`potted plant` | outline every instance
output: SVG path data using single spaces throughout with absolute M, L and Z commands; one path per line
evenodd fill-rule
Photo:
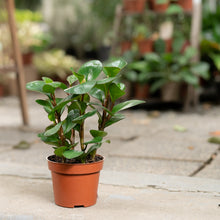
M 169 5 L 169 2 L 171 1 L 167 0 L 150 0 L 152 9 L 157 12 L 162 12 L 166 11 Z
M 193 6 L 192 0 L 178 0 L 178 4 L 186 11 L 191 11 Z
M 140 13 L 144 11 L 146 3 L 146 0 L 123 0 L 123 7 L 126 12 L 133 13 Z
M 67 76 L 71 74 L 71 71 L 69 67 L 72 66 L 72 68 L 77 69 L 81 66 L 81 62 L 76 59 L 75 57 L 68 55 L 66 55 L 64 50 L 60 49 L 54 49 L 44 52 L 35 54 L 34 56 L 33 63 L 37 70 L 37 72 L 41 75 L 39 76 L 44 76 L 49 77 L 55 80 L 65 81 Z
M 183 53 L 179 53 L 182 48 L 182 45 L 179 45 L 179 48 L 173 47 L 173 53 L 164 53 L 158 54 L 154 53 L 145 55 L 145 59 L 149 62 L 154 70 L 149 77 L 153 80 L 153 82 L 149 91 L 154 92 L 159 89 L 162 89 L 162 101 L 178 101 L 179 95 L 179 90 L 182 83 L 189 84 L 195 87 L 195 88 L 199 87 L 200 83 L 200 78 L 205 79 L 205 80 L 209 79 L 209 65 L 205 62 L 199 62 L 195 63 L 190 60 L 195 56 L 196 52 L 195 48 L 189 47 L 186 48 Z M 175 89 L 171 91 L 170 89 Z M 166 94 L 171 94 L 171 96 Z
M 42 81 L 34 81 L 27 84 L 27 89 L 42 93 L 48 97 L 44 100 L 40 99 L 36 100 L 37 103 L 43 106 L 51 123 L 39 136 L 44 143 L 54 145 L 54 155 L 47 157 L 48 165 L 52 174 L 55 204 L 66 207 L 82 206 L 87 207 L 95 204 L 97 199 L 97 193 L 99 173 L 103 165 L 104 157 L 96 153 L 101 146 L 103 142 L 110 142 L 104 139 L 107 135 L 106 128 L 119 121 L 124 118 L 120 111 L 144 102 L 137 100 L 132 100 L 117 104 L 117 100 L 126 93 L 124 91 L 125 87 L 122 83 L 118 83 L 118 79 L 121 70 L 126 64 L 125 60 L 119 59 L 103 66 L 101 62 L 96 60 L 88 62 L 81 66 L 76 73 L 73 69 L 73 74 L 66 78 L 70 86 L 67 86 L 61 82 L 56 82 L 49 78 L 43 76 Z M 97 116 L 97 126 L 89 131 L 91 139 L 85 141 L 85 123 L 86 119 L 95 115 Z M 58 89 L 63 91 L 65 95 L 63 98 L 57 97 L 56 92 Z M 105 78 L 100 79 L 100 75 L 103 70 Z M 76 81 L 80 84 L 75 85 Z
M 144 24 L 140 24 L 138 25 L 137 25 L 135 30 L 134 33 L 134 38 L 137 43 L 139 51 L 140 54 L 142 55 L 148 52 L 152 52 L 153 48 L 153 39 L 151 37 L 151 32 L 149 28 Z

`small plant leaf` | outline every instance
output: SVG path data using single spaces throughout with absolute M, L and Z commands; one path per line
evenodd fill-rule
M 63 156 L 68 159 L 71 159 L 76 158 L 82 155 L 84 152 L 81 151 L 81 152 L 73 150 L 68 150 L 64 152 L 63 151 Z
M 145 101 L 137 100 L 128 100 L 130 101 L 126 101 L 122 103 L 120 103 L 114 106 L 112 110 L 112 113 L 115 113 L 129 108 L 140 104 L 145 103 Z
M 50 136 L 58 132 L 62 124 L 60 121 L 59 123 L 52 128 L 48 130 L 43 134 L 46 136 Z
M 95 144 L 91 146 L 88 150 L 86 154 L 88 155 L 92 153 L 92 152 L 97 150 L 97 149 L 101 147 L 101 144 Z
M 73 70 L 73 68 L 70 68 L 74 76 L 77 78 L 80 83 L 82 83 L 84 79 L 84 75 L 78 73 Z
M 90 130 L 90 134 L 94 137 L 105 137 L 107 134 L 107 132 L 98 130 Z
M 86 79 L 86 81 L 92 81 L 96 79 L 98 77 L 102 70 L 102 63 L 100 61 L 96 60 L 91 60 L 93 61 L 90 61 L 81 66 L 79 70 L 78 69 L 78 73 L 84 75 Z
M 57 156 L 62 157 L 64 152 L 68 149 L 66 146 L 61 146 L 63 147 L 59 147 L 55 149 L 54 154 Z
M 119 98 L 125 94 L 125 91 L 121 90 L 115 83 L 112 83 L 109 88 L 109 90 L 110 96 L 112 101 L 114 102 Z
M 51 78 L 47 77 L 42 77 L 43 81 L 46 83 L 52 83 L 53 81 Z
M 79 79 L 74 75 L 71 75 L 67 77 L 67 82 L 68 80 L 69 85 L 71 85 Z
M 89 81 L 84 83 L 68 88 L 69 89 L 65 89 L 65 92 L 72 94 L 83 94 L 87 93 L 95 86 L 96 82 L 94 81 Z
M 26 88 L 29 90 L 38 92 L 45 93 L 43 91 L 43 87 L 45 84 L 45 82 L 43 81 L 32 81 L 34 82 L 30 82 L 26 84 Z
M 102 137 L 98 136 L 99 137 L 95 137 L 90 141 L 84 142 L 85 145 L 94 143 L 98 143 L 102 142 Z
M 125 116 L 121 114 L 116 114 L 110 118 L 105 124 L 105 128 L 115 123 L 116 123 L 121 120 L 125 118 Z
M 74 123 L 74 122 L 78 122 L 84 120 L 89 117 L 94 116 L 92 115 L 96 114 L 97 110 L 93 110 L 93 111 L 88 112 L 83 115 L 82 115 L 78 117 L 71 121 Z

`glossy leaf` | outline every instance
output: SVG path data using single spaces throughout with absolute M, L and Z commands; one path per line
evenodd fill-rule
M 73 68 L 70 68 L 73 74 L 78 80 L 81 84 L 83 82 L 85 78 L 84 75 L 78 73 L 73 70 Z
M 98 130 L 90 130 L 90 134 L 94 137 L 105 137 L 107 134 L 107 132 Z
M 42 80 L 46 83 L 52 83 L 53 81 L 51 78 L 47 77 L 42 77 Z
M 66 146 L 61 146 L 63 147 L 59 147 L 55 149 L 54 153 L 56 156 L 63 157 L 63 153 L 68 149 Z
M 102 102 L 103 102 L 105 98 L 105 94 L 104 91 L 98 88 L 97 87 L 99 86 L 94 86 L 96 87 L 93 87 L 89 93 L 91 96 L 101 101 Z
M 85 145 L 95 143 L 100 143 L 102 141 L 102 137 L 101 137 L 97 136 L 99 137 L 95 137 L 90 141 L 84 142 Z
M 101 62 L 97 60 L 92 60 L 94 61 L 90 61 L 81 66 L 79 70 L 78 69 L 78 73 L 84 75 L 86 79 L 86 81 L 90 81 L 94 80 L 98 77 L 102 70 L 102 64 Z
M 59 123 L 52 128 L 48 130 L 43 134 L 46 136 L 50 136 L 58 132 L 62 124 L 60 121 Z
M 26 84 L 26 88 L 29 90 L 38 92 L 45 93 L 43 91 L 43 87 L 46 83 L 43 81 L 32 81 L 34 82 L 30 82 Z
M 130 101 L 126 101 L 122 103 L 118 104 L 113 107 L 112 112 L 115 113 L 129 108 L 143 103 L 146 101 L 136 100 L 128 100 Z
M 68 80 L 69 85 L 71 85 L 79 79 L 74 75 L 71 75 L 67 77 L 67 82 Z
M 115 123 L 116 123 L 121 120 L 125 118 L 125 116 L 121 114 L 116 114 L 110 118 L 105 124 L 105 128 Z
M 63 156 L 68 159 L 71 159 L 76 158 L 82 155 L 84 153 L 82 151 L 78 152 L 80 151 L 70 150 L 66 150 L 68 151 L 63 152 Z
M 84 83 L 68 88 L 69 89 L 65 89 L 65 92 L 72 94 L 83 94 L 87 93 L 95 86 L 96 82 L 94 81 L 89 81 Z
M 125 91 L 121 90 L 115 83 L 112 83 L 109 88 L 109 90 L 110 96 L 112 101 L 114 102 L 119 98 L 125 94 Z
M 96 114 L 97 110 L 93 110 L 93 111 L 88 112 L 74 119 L 72 122 L 76 122 L 84 120 L 89 117 L 94 116 L 92 115 Z
M 92 153 L 92 152 L 97 150 L 97 149 L 101 147 L 101 144 L 95 144 L 91 146 L 88 150 L 86 154 L 88 155 Z
M 70 130 L 76 126 L 76 123 L 71 122 L 76 118 L 80 116 L 79 111 L 78 109 L 74 109 L 76 110 L 71 110 L 68 114 L 62 126 L 63 128 L 63 130 L 64 134 L 68 133 Z

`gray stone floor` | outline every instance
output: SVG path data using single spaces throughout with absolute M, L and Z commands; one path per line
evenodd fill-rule
M 50 176 L 45 158 L 53 152 L 51 146 L 43 144 L 37 137 L 37 133 L 42 131 L 49 122 L 43 110 L 34 101 L 38 96 L 32 93 L 28 93 L 28 100 L 30 123 L 30 127 L 23 127 L 20 112 L 18 99 L 14 97 L 0 98 L 0 219 L 9 218 L 15 216 L 32 219 L 93 219 L 98 211 L 98 219 L 122 219 L 125 215 L 127 219 L 219 219 L 220 211 L 218 207 L 220 192 L 220 145 L 208 143 L 210 132 L 220 130 L 220 107 L 212 107 L 207 110 L 201 108 L 199 113 L 192 113 L 162 112 L 155 118 L 147 111 L 125 111 L 126 119 L 108 129 L 111 144 L 105 144 L 98 152 L 106 157 L 100 181 L 99 199 L 96 206 L 86 209 L 64 209 L 54 205 L 52 193 Z M 13 148 L 21 141 L 26 141 L 31 144 L 29 149 L 17 149 Z M 95 127 L 96 118 L 87 120 L 87 130 Z M 173 128 L 177 125 L 182 126 L 188 130 L 180 133 Z M 12 201 L 10 206 L 6 205 Z

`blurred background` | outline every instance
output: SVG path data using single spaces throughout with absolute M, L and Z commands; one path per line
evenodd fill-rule
M 197 94 L 198 102 L 204 104 L 218 105 L 220 101 L 220 52 L 220 0 L 203 0 L 201 19 L 198 24 L 202 24 L 194 40 L 199 43 L 196 47 L 191 44 L 193 39 L 192 32 L 194 11 L 192 7 L 192 0 L 176 0 L 172 1 L 166 0 L 91 0 L 31 0 L 15 0 L 15 16 L 17 25 L 19 42 L 27 81 L 37 80 L 44 76 L 48 76 L 55 80 L 65 81 L 66 77 L 71 74 L 70 67 L 77 70 L 81 64 L 88 60 L 97 59 L 105 62 L 119 56 L 124 57 L 128 63 L 126 70 L 122 74 L 122 79 L 126 84 L 128 89 L 126 98 L 135 98 L 148 100 L 147 104 L 140 107 L 151 109 L 182 109 L 189 95 L 187 87 L 193 87 Z M 10 45 L 10 35 L 6 20 L 7 14 L 5 9 L 1 6 L 0 15 L 0 68 L 6 67 L 12 64 Z M 16 76 L 11 72 L 10 74 L 0 75 L 0 96 L 12 96 L 17 94 Z

